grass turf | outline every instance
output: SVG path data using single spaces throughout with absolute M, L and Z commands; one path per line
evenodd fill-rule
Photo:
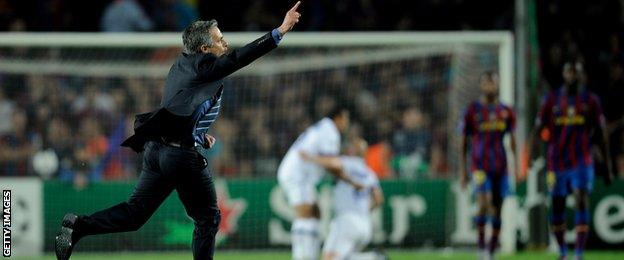
M 112 259 L 119 260 L 169 260 L 192 259 L 191 253 L 132 253 L 128 252 L 112 253 L 103 253 L 97 254 L 76 252 L 71 259 L 74 260 L 108 260 Z M 476 259 L 476 255 L 471 252 L 462 252 L 440 251 L 427 252 L 417 251 L 387 251 L 391 260 L 416 260 L 421 259 L 425 260 L 448 259 L 458 260 L 467 259 L 471 260 Z M 289 260 L 289 252 L 260 251 L 218 251 L 214 258 L 218 260 Z M 547 259 L 557 259 L 555 254 L 539 252 L 524 252 L 513 255 L 501 255 L 498 259 L 504 260 Z M 586 253 L 585 259 L 596 260 L 620 260 L 624 259 L 624 251 L 591 251 Z M 48 255 L 38 258 L 16 258 L 14 259 L 35 260 L 52 260 L 56 258 L 52 255 Z

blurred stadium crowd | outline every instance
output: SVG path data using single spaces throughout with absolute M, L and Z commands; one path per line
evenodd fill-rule
M 358 123 L 349 134 L 363 136 L 372 144 L 367 160 L 382 178 L 448 177 L 446 146 L 445 97 L 450 71 L 430 71 L 413 75 L 411 71 L 423 71 L 424 64 L 404 64 L 400 66 L 366 67 L 287 75 L 275 81 L 264 82 L 249 76 L 232 78 L 226 96 L 226 104 L 237 103 L 238 107 L 227 107 L 212 131 L 218 140 L 213 157 L 214 169 L 219 175 L 231 177 L 273 176 L 279 160 L 299 132 L 319 118 L 338 102 L 349 104 Z M 117 145 L 130 133 L 133 114 L 151 110 L 158 105 L 163 78 L 90 78 L 37 75 L 0 75 L 0 175 L 21 176 L 40 174 L 73 182 L 79 186 L 91 181 L 129 179 L 136 178 L 139 156 Z M 0 29 L 17 31 L 178 31 L 197 18 L 217 18 L 223 31 L 268 30 L 280 22 L 278 15 L 290 4 L 280 1 L 190 1 L 174 0 L 142 1 L 138 0 L 94 1 L 59 0 L 43 1 L 0 0 Z M 561 81 L 561 66 L 567 58 L 583 59 L 587 65 L 588 86 L 600 95 L 608 118 L 613 157 L 620 176 L 624 175 L 624 99 L 623 12 L 624 2 L 616 0 L 582 1 L 549 1 L 538 1 L 537 15 L 540 52 L 541 88 L 557 87 Z M 300 30 L 513 30 L 513 1 L 434 0 L 414 1 L 349 0 L 345 1 L 310 0 L 304 2 L 305 13 Z M 37 158 L 49 158 L 51 150 L 59 160 L 54 172 L 37 171 L 31 162 Z M 292 92 L 292 82 L 308 82 Z M 438 63 L 449 62 L 442 59 L 427 62 Z M 245 87 L 252 81 L 255 87 Z
M 215 170 L 220 176 L 237 177 L 274 176 L 281 157 L 290 145 L 305 128 L 324 116 L 338 103 L 347 105 L 352 111 L 353 125 L 347 137 L 362 136 L 372 143 L 368 160 L 382 178 L 402 177 L 411 178 L 438 177 L 447 173 L 443 150 L 446 145 L 446 98 L 450 78 L 448 66 L 437 66 L 438 70 L 427 69 L 427 63 L 450 63 L 449 57 L 441 56 L 427 61 L 357 66 L 346 69 L 327 70 L 285 74 L 271 79 L 255 76 L 241 76 L 230 79 L 224 95 L 224 110 L 211 132 L 218 140 L 212 150 L 211 159 Z M 134 114 L 154 109 L 160 101 L 163 78 L 107 78 L 33 75 L 4 75 L 1 80 L 3 87 L 0 93 L 0 159 L 0 170 L 4 175 L 23 176 L 35 174 L 77 182 L 78 186 L 89 181 L 131 179 L 136 177 L 139 156 L 128 149 L 121 149 L 118 144 L 131 133 Z M 58 160 L 59 165 L 49 172 L 49 167 L 37 168 L 40 163 Z
M 220 27 L 226 31 L 259 31 L 270 30 L 281 22 L 281 13 L 289 8 L 293 1 L 245 0 L 215 1 L 185 0 L 95 0 L 88 1 L 71 0 L 0 0 L 0 29 L 39 31 L 180 31 L 189 23 L 199 17 L 204 19 L 213 18 L 220 22 Z M 513 1 L 445 0 L 410 1 L 392 0 L 309 0 L 302 3 L 303 16 L 297 30 L 385 30 L 496 29 L 511 28 L 513 20 Z

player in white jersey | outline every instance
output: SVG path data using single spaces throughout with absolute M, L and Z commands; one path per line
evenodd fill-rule
M 343 156 L 337 159 L 341 165 L 348 178 L 362 186 L 359 190 L 352 185 L 340 179 L 335 186 L 333 193 L 333 206 L 335 215 L 330 225 L 330 231 L 323 248 L 323 260 L 346 260 L 383 259 L 383 256 L 373 252 L 366 253 L 360 252 L 370 241 L 372 237 L 372 229 L 371 210 L 383 204 L 383 195 L 376 175 L 366 164 L 362 157 L 368 148 L 366 142 L 360 139 L 355 139 L 349 146 L 348 152 L 349 156 Z M 327 166 L 328 160 L 320 160 L 314 156 L 303 154 L 305 159 L 323 166 Z
M 303 159 L 301 153 L 308 154 L 322 160 L 330 161 L 334 158 L 338 158 L 340 150 L 340 134 L 349 128 L 349 112 L 344 108 L 336 108 L 329 115 L 310 127 L 298 137 L 284 157 L 278 169 L 278 181 L 288 200 L 290 205 L 295 208 L 296 216 L 291 226 L 292 248 L 293 259 L 300 260 L 314 260 L 318 259 L 320 249 L 319 226 L 320 213 L 316 200 L 316 186 L 326 170 L 338 178 L 357 185 L 345 176 L 340 164 L 328 164 L 323 167 Z

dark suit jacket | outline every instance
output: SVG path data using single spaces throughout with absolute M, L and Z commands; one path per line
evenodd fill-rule
M 277 47 L 275 41 L 270 32 L 243 47 L 219 58 L 210 54 L 181 54 L 172 66 L 168 74 L 162 99 L 158 109 L 152 112 L 135 115 L 134 134 L 123 142 L 122 146 L 129 147 L 137 152 L 141 152 L 145 143 L 150 140 L 158 140 L 162 137 L 178 140 L 186 144 L 193 144 L 192 132 L 193 128 L 192 115 L 199 105 L 210 99 L 216 99 L 222 94 L 223 88 L 222 79 Z

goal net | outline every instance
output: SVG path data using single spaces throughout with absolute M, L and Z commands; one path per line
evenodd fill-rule
M 223 217 L 218 238 L 218 247 L 228 249 L 286 248 L 290 245 L 289 230 L 293 215 L 276 183 L 276 170 L 282 156 L 300 133 L 340 103 L 352 110 L 353 125 L 343 139 L 361 136 L 371 144 L 366 160 L 379 175 L 387 200 L 382 209 L 375 212 L 375 235 L 372 247 L 406 248 L 439 247 L 475 244 L 471 219 L 472 210 L 468 193 L 455 188 L 460 135 L 458 125 L 465 106 L 478 97 L 478 77 L 488 69 L 500 74 L 501 97 L 504 102 L 513 103 L 512 38 L 508 32 L 452 32 L 438 33 L 398 32 L 390 33 L 357 33 L 289 33 L 276 50 L 226 79 L 222 113 L 210 132 L 218 140 L 210 155 Z M 28 150 L 24 156 L 1 162 L 0 176 L 37 176 L 43 180 L 42 215 L 45 251 L 53 250 L 52 239 L 65 212 L 88 214 L 125 200 L 132 190 L 142 157 L 118 146 L 131 133 L 134 114 L 154 110 L 159 104 L 166 75 L 173 61 L 181 51 L 180 34 L 87 34 L 62 33 L 0 34 L 1 135 L 17 135 L 5 147 Z M 79 251 L 178 250 L 189 249 L 193 225 L 175 195 L 170 197 L 139 232 L 90 237 L 81 242 Z M 329 179 L 320 186 L 319 200 L 322 212 L 323 234 L 327 233 L 331 212 Z M 225 33 L 230 46 L 236 49 L 262 33 Z

